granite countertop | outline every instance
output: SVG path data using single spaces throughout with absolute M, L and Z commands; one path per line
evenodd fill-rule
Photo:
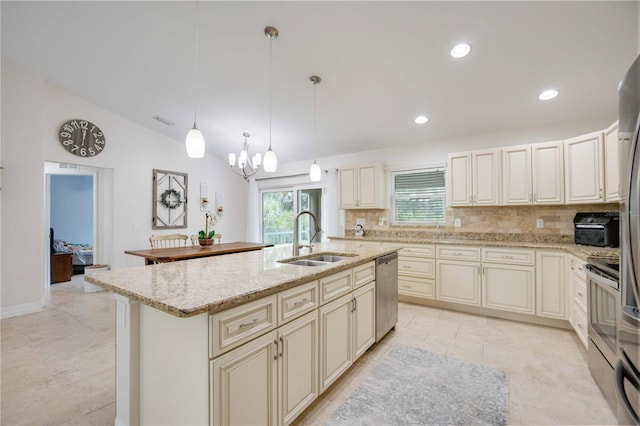
M 619 257 L 620 252 L 619 248 L 589 246 L 566 243 L 538 241 L 518 241 L 513 234 L 504 234 L 509 236 L 508 238 L 500 239 L 500 235 L 491 234 L 496 240 L 465 238 L 446 238 L 431 236 L 420 236 L 416 237 L 391 235 L 380 235 L 359 237 L 351 236 L 334 236 L 328 237 L 333 241 L 349 241 L 372 242 L 403 244 L 425 244 L 477 246 L 538 249 L 551 250 L 562 250 L 585 260 L 590 256 Z
M 356 240 L 314 244 L 314 255 L 324 252 L 356 255 L 346 260 L 322 266 L 301 266 L 278 262 L 278 260 L 292 258 L 292 245 L 266 248 L 262 250 L 188 260 L 102 272 L 84 276 L 86 281 L 131 299 L 178 317 L 188 317 L 200 314 L 217 312 L 320 278 L 363 264 L 383 255 L 397 251 L 402 246 L 391 244 L 361 244 Z M 306 250 L 302 250 L 300 258 L 309 257 Z

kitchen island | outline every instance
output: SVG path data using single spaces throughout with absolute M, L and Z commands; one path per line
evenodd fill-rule
M 267 248 L 263 250 L 97 273 L 86 277 L 87 281 L 116 293 L 116 424 L 289 424 L 375 341 L 375 259 L 399 250 L 395 244 L 364 245 L 356 242 L 314 244 L 314 254 L 327 253 L 346 256 L 343 260 L 314 266 L 295 265 L 281 260 L 291 260 L 291 246 Z M 298 258 L 311 257 L 305 253 Z

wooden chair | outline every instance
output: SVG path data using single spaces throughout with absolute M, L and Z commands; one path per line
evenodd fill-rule
M 198 239 L 198 235 L 191 235 L 191 238 L 190 236 L 192 246 L 196 246 L 199 245 Z M 221 234 L 215 234 L 213 238 L 214 240 L 214 242 L 215 244 L 217 239 L 217 243 L 220 244 L 222 236 Z
M 217 243 L 220 244 L 221 242 L 222 235 L 220 234 L 215 234 L 213 238 L 214 238 L 214 242 L 215 244 L 217 239 Z
M 167 234 L 165 235 L 151 235 L 149 239 L 152 249 L 161 248 L 165 248 L 186 247 L 188 236 L 183 234 Z

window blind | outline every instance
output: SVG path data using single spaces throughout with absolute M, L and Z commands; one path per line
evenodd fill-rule
M 393 221 L 397 223 L 428 223 L 439 224 L 445 222 L 445 171 L 441 169 L 426 170 L 392 174 L 393 184 L 392 204 L 394 216 Z

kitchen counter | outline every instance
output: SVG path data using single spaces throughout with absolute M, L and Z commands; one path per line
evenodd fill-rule
M 372 242 L 399 244 L 427 244 L 450 245 L 482 246 L 499 247 L 558 250 L 564 251 L 585 260 L 590 256 L 619 257 L 620 252 L 619 248 L 588 246 L 564 243 L 537 241 L 532 242 L 528 241 L 519 241 L 511 239 L 499 240 L 491 240 L 467 238 L 463 239 L 454 238 L 426 237 L 413 238 L 408 237 L 376 235 L 370 237 L 366 236 L 362 237 L 348 236 L 334 236 L 328 237 L 333 241 L 349 241 L 357 243 Z
M 363 264 L 383 255 L 397 251 L 400 246 L 392 244 L 363 245 L 354 240 L 314 244 L 314 254 L 308 255 L 304 249 L 300 259 L 325 252 L 356 255 L 345 260 L 321 266 L 301 266 L 278 262 L 278 260 L 292 258 L 292 245 L 266 248 L 262 250 L 116 270 L 87 275 L 84 280 L 120 295 L 178 317 L 189 317 L 204 313 L 211 313 L 224 310 L 253 300 Z

